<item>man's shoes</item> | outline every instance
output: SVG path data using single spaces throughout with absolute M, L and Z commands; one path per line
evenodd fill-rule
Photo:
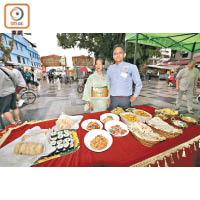
M 195 113 L 191 110 L 188 110 L 188 113 L 193 114 Z
M 25 100 L 21 99 L 20 101 L 19 99 L 18 106 L 19 107 L 21 107 L 23 104 Z

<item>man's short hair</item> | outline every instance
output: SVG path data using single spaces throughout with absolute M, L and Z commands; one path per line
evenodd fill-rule
M 196 60 L 192 60 L 187 64 L 193 64 L 191 65 L 195 66 L 197 62 Z
M 113 54 L 114 52 L 114 50 L 119 47 L 121 47 L 123 50 L 125 54 L 126 52 L 125 48 L 123 44 L 116 44 L 113 49 Z

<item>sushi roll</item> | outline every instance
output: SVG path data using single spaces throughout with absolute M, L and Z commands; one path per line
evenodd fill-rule
M 57 136 L 53 137 L 52 138 L 51 136 L 50 141 L 56 141 L 57 140 Z
M 66 134 L 70 134 L 70 131 L 68 130 L 64 130 L 65 135 Z
M 62 144 L 63 144 L 63 141 L 61 140 L 57 140 L 56 144 L 57 142 L 57 145 Z
M 66 138 L 62 141 L 65 142 L 63 143 L 68 142 L 68 143 L 72 140 L 70 138 Z
M 70 150 L 74 148 L 74 143 L 70 143 L 69 148 Z
M 63 134 L 65 138 L 66 138 L 70 137 L 70 133 L 66 132 L 68 133 L 65 133 Z
M 62 133 L 58 134 L 58 139 L 62 139 L 64 137 Z
M 54 146 L 56 145 L 56 141 L 50 141 L 50 143 L 53 147 Z
M 53 131 L 51 134 L 51 137 L 56 137 L 57 135 L 57 133 Z
M 63 144 L 58 144 L 56 148 L 60 153 L 63 149 Z
M 68 149 L 70 144 L 68 143 L 70 142 L 65 142 L 63 145 L 66 151 Z
M 71 137 L 69 141 L 71 143 L 73 143 L 74 141 Z
M 69 142 L 64 142 L 63 144 L 65 148 L 68 148 L 70 144 Z

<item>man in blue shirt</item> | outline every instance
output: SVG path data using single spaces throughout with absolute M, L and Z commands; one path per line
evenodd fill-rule
M 142 82 L 136 65 L 131 64 L 123 61 L 123 60 L 126 56 L 123 46 L 119 45 L 114 46 L 113 54 L 113 58 L 115 62 L 115 64 L 110 66 L 109 67 L 107 71 L 108 79 L 110 86 L 110 101 L 111 99 L 110 110 L 111 110 L 117 107 L 127 108 L 131 106 L 131 103 L 133 103 L 139 95 L 142 87 Z M 134 95 L 133 92 L 133 83 L 136 85 Z

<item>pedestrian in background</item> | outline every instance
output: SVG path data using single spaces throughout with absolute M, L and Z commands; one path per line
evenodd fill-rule
M 22 122 L 20 118 L 20 112 L 16 104 L 16 85 L 18 85 L 19 84 L 14 72 L 8 69 L 11 65 L 12 66 L 14 65 L 9 62 L 5 64 L 5 67 L 0 67 L 0 109 L 0 114 L 3 114 L 6 119 L 13 125 L 17 124 L 21 124 Z M 15 118 L 15 121 L 10 111 L 11 110 L 13 110 Z
M 197 61 L 193 60 L 189 62 L 187 67 L 179 71 L 176 78 L 176 91 L 178 92 L 176 102 L 176 109 L 179 110 L 181 105 L 181 102 L 183 94 L 187 95 L 186 96 L 187 102 L 187 107 L 188 113 L 189 113 L 193 114 L 194 112 L 192 111 L 193 105 L 193 94 L 196 92 L 198 80 L 199 74 L 199 70 L 195 68 L 196 62 Z
M 26 83 L 24 79 L 24 78 L 19 70 L 15 69 L 15 66 L 13 65 L 11 66 L 7 66 L 8 69 L 14 72 L 15 76 L 17 80 L 16 91 L 16 95 L 18 102 L 17 101 L 17 106 L 20 107 L 23 105 L 24 101 L 19 94 L 19 93 L 22 89 L 26 87 Z

